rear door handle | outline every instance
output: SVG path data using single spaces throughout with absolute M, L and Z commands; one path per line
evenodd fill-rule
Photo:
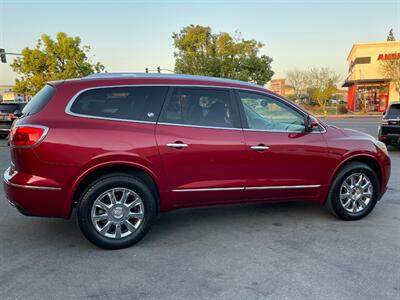
M 187 144 L 180 142 L 177 142 L 173 143 L 169 143 L 165 145 L 168 147 L 179 149 L 187 148 L 188 146 Z
M 263 144 L 258 144 L 260 145 L 255 145 L 250 147 L 252 150 L 257 151 L 264 151 L 269 149 L 269 147 Z

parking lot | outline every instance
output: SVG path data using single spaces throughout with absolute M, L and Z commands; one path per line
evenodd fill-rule
M 179 210 L 161 215 L 147 236 L 137 245 L 128 249 L 113 251 L 101 250 L 86 241 L 80 232 L 75 219 L 66 220 L 26 217 L 21 215 L 7 203 L 2 189 L 0 193 L 0 298 L 90 298 L 213 299 L 400 299 L 400 148 L 391 148 L 392 174 L 388 191 L 372 213 L 365 219 L 355 222 L 344 222 L 333 217 L 325 208 L 305 203 L 264 204 Z M 331 124 L 360 130 L 376 136 L 379 118 L 354 118 L 348 119 L 327 120 Z M 0 143 L 0 168 L 4 171 L 9 164 L 9 149 L 3 139 Z

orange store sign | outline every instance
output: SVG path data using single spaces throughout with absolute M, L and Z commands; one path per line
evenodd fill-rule
M 388 53 L 384 54 L 379 54 L 378 56 L 378 60 L 377 58 L 378 62 L 380 60 L 387 60 L 400 59 L 400 53 Z

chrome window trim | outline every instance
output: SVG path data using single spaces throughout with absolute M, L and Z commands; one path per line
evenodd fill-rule
M 157 124 L 160 125 L 177 126 L 186 127 L 197 128 L 214 129 L 232 130 L 238 130 L 240 131 L 244 129 L 240 128 L 224 127 L 222 127 L 207 126 L 195 125 L 183 124 L 173 123 L 158 122 Z
M 273 130 L 255 129 L 243 128 L 244 131 L 248 131 L 263 132 L 280 133 L 286 133 L 290 134 L 292 133 L 296 133 L 301 134 L 299 133 L 308 134 L 321 134 L 326 132 L 326 130 L 322 125 L 323 131 L 313 131 L 309 132 L 299 131 L 285 131 Z
M 263 94 L 274 98 L 275 96 L 271 94 L 268 90 L 262 91 L 261 87 L 255 86 L 258 89 L 254 89 L 243 87 L 222 86 L 214 85 L 206 85 L 184 84 L 137 84 L 139 85 L 131 84 L 126 84 L 122 85 L 116 85 L 98 86 L 86 88 L 76 93 L 68 102 L 65 109 L 65 113 L 72 116 L 93 119 L 116 121 L 128 122 L 132 123 L 155 124 L 178 126 L 201 128 L 237 130 L 259 131 L 272 132 L 278 132 L 289 133 L 286 131 L 271 131 L 265 130 L 251 129 L 240 127 L 241 128 L 221 127 L 216 127 L 196 125 L 170 123 L 151 121 L 132 120 L 115 118 L 111 118 L 81 114 L 72 112 L 71 108 L 75 100 L 83 93 L 90 90 L 99 89 L 111 88 L 128 87 L 149 87 L 153 86 L 172 87 L 183 87 L 188 88 L 193 87 L 208 88 L 212 88 L 230 90 L 240 90 Z M 318 134 L 326 132 L 326 128 L 321 124 L 318 125 L 322 127 L 323 131 L 309 132 L 308 133 Z M 289 102 L 285 100 L 285 104 L 286 104 L 297 110 L 299 109 Z
M 171 191 L 174 192 L 199 192 L 218 191 L 226 191 L 243 190 L 241 191 L 250 190 L 266 190 L 287 189 L 291 189 L 312 188 L 318 188 L 322 186 L 318 184 L 316 185 L 304 185 L 282 186 L 269 186 L 247 187 L 239 187 L 217 188 L 202 188 L 180 189 L 175 189 Z
M 10 182 L 7 178 L 3 177 L 4 182 L 9 185 L 15 187 L 28 189 L 35 190 L 45 190 L 58 191 L 63 189 L 60 187 L 54 187 L 42 186 L 24 185 L 14 183 Z

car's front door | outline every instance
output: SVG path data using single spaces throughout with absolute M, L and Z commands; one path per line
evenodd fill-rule
M 277 97 L 265 94 L 242 91 L 238 91 L 237 95 L 244 125 L 244 132 L 246 144 L 247 162 L 247 173 L 246 194 L 247 198 L 263 200 L 298 199 L 311 200 L 318 197 L 325 187 L 329 176 L 324 170 L 324 161 L 327 157 L 327 147 L 322 132 L 323 128 L 318 128 L 312 132 L 305 132 L 304 114 L 293 106 L 289 105 Z
M 167 180 L 176 206 L 186 206 L 210 203 L 221 203 L 243 199 L 245 181 L 245 145 L 238 112 L 233 97 L 233 93 L 228 89 L 221 89 L 201 87 L 175 87 L 168 98 L 156 128 L 156 137 Z

